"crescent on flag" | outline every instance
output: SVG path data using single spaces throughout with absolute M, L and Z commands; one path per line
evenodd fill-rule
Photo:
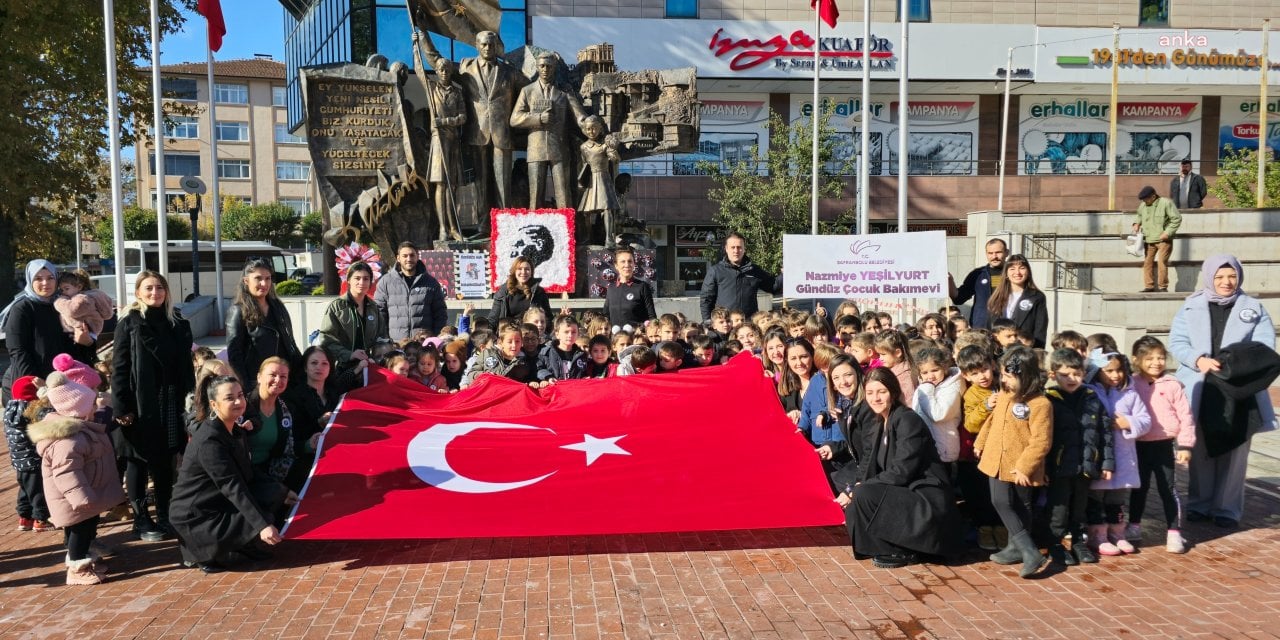
M 493 422 L 466 422 L 453 424 L 438 424 L 420 433 L 411 440 L 407 448 L 406 455 L 411 471 L 423 482 L 447 491 L 474 494 L 497 493 L 533 485 L 553 475 L 555 471 L 526 480 L 510 482 L 488 482 L 466 477 L 453 470 L 446 459 L 446 448 L 455 438 L 480 429 L 515 430 L 542 430 L 555 433 L 549 429 L 517 424 Z

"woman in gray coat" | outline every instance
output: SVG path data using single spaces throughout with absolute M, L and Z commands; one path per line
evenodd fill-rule
M 1220 354 L 1225 347 L 1250 342 L 1260 343 L 1273 351 L 1276 337 L 1273 321 L 1260 301 L 1242 292 L 1243 272 L 1239 260 L 1229 255 L 1215 255 L 1206 260 L 1202 267 L 1202 288 L 1191 295 L 1174 317 L 1170 337 L 1170 350 L 1180 363 L 1176 375 L 1186 388 L 1197 423 L 1197 441 L 1191 456 L 1187 519 L 1191 521 L 1212 519 L 1218 526 L 1229 528 L 1237 526 L 1242 515 L 1244 503 L 1244 483 L 1250 446 L 1249 439 L 1254 433 L 1275 430 L 1277 417 L 1266 389 L 1254 395 L 1258 421 L 1249 427 L 1243 443 L 1226 452 L 1212 457 L 1206 447 L 1206 430 L 1228 430 L 1222 411 L 1203 411 L 1207 375 L 1221 370 Z

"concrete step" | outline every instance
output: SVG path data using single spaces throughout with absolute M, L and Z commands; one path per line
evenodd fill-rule
M 1139 290 L 1142 285 L 1141 262 L 1135 259 L 1128 261 L 1098 262 L 1067 264 L 1060 284 L 1066 288 L 1114 293 L 1122 293 Z M 1280 291 L 1280 261 L 1272 260 L 1244 261 L 1245 291 Z M 1200 287 L 1200 271 L 1202 262 L 1194 260 L 1180 260 L 1170 262 L 1170 291 L 1190 293 Z
M 1095 234 L 1117 235 L 1129 232 L 1136 208 L 1136 203 L 1134 210 L 1113 212 L 1004 213 L 1001 228 L 1016 233 L 1063 234 L 1072 235 Z M 1231 233 L 1280 232 L 1280 209 L 1252 210 L 1200 210 L 1181 211 L 1183 219 L 1179 232 L 1187 234 L 1206 233 Z
M 1243 236 L 1238 233 L 1213 233 L 1180 235 L 1175 238 L 1172 249 L 1171 260 L 1197 262 L 1213 254 L 1228 253 L 1244 261 L 1266 261 L 1274 259 L 1280 252 L 1280 232 L 1259 232 Z M 1022 249 L 1029 258 L 1044 259 L 1052 257 L 1049 252 L 1055 253 L 1060 260 L 1071 262 L 1113 262 L 1131 259 L 1140 264 L 1140 258 L 1133 258 L 1125 252 L 1122 237 L 1118 235 L 1079 235 L 1050 237 L 1041 236 L 1033 240 L 1025 236 Z
M 1154 293 L 1104 293 L 1059 291 L 1059 307 L 1064 313 L 1064 318 L 1070 311 L 1069 305 L 1079 303 L 1079 322 L 1103 323 L 1127 327 L 1167 327 L 1183 303 L 1188 294 L 1184 292 Z M 1261 300 L 1264 307 L 1273 318 L 1280 317 L 1280 292 L 1249 292 Z

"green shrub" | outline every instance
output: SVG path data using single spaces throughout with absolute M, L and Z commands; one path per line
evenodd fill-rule
M 297 280 L 284 280 L 275 285 L 277 296 L 289 296 L 304 295 L 304 290 L 303 285 Z
M 315 296 L 321 296 L 326 295 L 325 286 L 322 284 L 313 288 L 310 295 Z

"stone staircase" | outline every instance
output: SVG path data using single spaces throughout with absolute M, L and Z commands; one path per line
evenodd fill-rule
M 1183 222 L 1175 240 L 1170 269 L 1170 293 L 1142 294 L 1141 259 L 1125 254 L 1122 237 L 1130 232 L 1133 212 L 1084 212 L 1006 213 L 989 211 L 969 213 L 968 224 L 977 255 L 982 255 L 981 247 L 990 237 L 1004 237 L 1013 251 L 1028 256 L 1037 285 L 1047 293 L 1050 315 L 1050 332 L 1071 329 L 1087 334 L 1098 332 L 1110 333 L 1125 351 L 1139 337 L 1150 334 L 1166 340 L 1173 317 L 1189 294 L 1199 288 L 1200 267 L 1205 257 L 1221 253 L 1234 254 L 1244 265 L 1243 290 L 1260 299 L 1273 318 L 1280 318 L 1280 209 L 1255 210 L 1203 210 L 1183 212 Z

